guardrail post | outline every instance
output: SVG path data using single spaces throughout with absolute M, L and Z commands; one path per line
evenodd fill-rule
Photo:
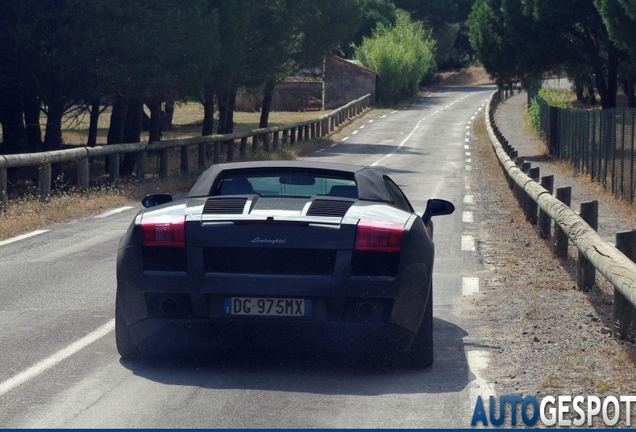
M 304 128 L 301 126 L 299 126 L 296 130 L 296 142 L 299 142 L 303 140 L 303 134 Z
M 614 288 L 613 319 L 613 328 L 612 330 L 613 336 L 633 342 L 636 332 L 636 308 L 630 302 L 618 289 Z M 633 261 L 636 259 L 636 230 L 628 232 L 616 233 L 616 248 Z
M 181 160 L 180 167 L 182 173 L 187 173 L 189 170 L 189 151 L 188 146 L 182 146 L 180 152 L 181 156 Z
M 160 149 L 159 171 L 159 178 L 163 178 L 167 177 L 168 173 L 168 149 L 162 149 L 161 151 Z
M 526 192 L 525 196 L 526 202 L 526 219 L 533 225 L 537 224 L 537 219 L 538 205 Z M 534 181 L 538 182 L 540 177 L 540 167 L 535 167 L 528 170 L 528 176 L 534 180 Z
M 558 130 L 557 126 L 558 108 L 552 106 L 548 106 L 548 114 L 547 137 L 547 142 L 550 154 L 557 154 L 558 141 Z
M 51 193 L 51 164 L 48 163 L 39 167 L 39 181 L 40 197 L 40 201 L 44 202 L 49 201 Z
M 201 143 L 199 144 L 198 145 L 198 168 L 200 169 L 205 167 L 207 163 L 206 148 L 207 144 L 205 143 Z
M 120 154 L 114 154 L 109 156 L 109 184 L 112 185 L 118 180 L 119 176 L 120 158 Z
M 562 229 L 555 220 L 553 252 L 557 257 L 562 258 L 567 258 L 568 254 L 568 238 L 566 234 L 563 229 Z M 565 187 L 556 189 L 556 198 L 566 205 L 570 207 L 571 201 L 571 187 Z
M 5 212 L 8 203 L 7 184 L 7 168 L 0 168 L 0 211 Z
M 147 152 L 143 151 L 138 153 L 137 157 L 136 168 L 136 172 L 137 180 L 141 182 L 143 182 L 145 178 L 146 168 L 146 153 Z
M 291 145 L 295 144 L 296 140 L 296 128 L 294 127 L 293 126 L 290 130 L 289 142 L 290 144 Z
M 262 136 L 264 150 L 268 152 L 270 151 L 270 137 L 269 133 L 267 133 Z
M 89 161 L 88 157 L 77 160 L 78 176 L 78 187 L 81 193 L 86 194 L 89 190 Z
M 234 159 L 235 151 L 235 140 L 233 139 L 228 141 L 227 140 L 226 156 L 226 160 L 231 163 Z
M 254 135 L 252 138 L 252 152 L 255 153 L 258 151 L 259 141 L 259 137 L 258 135 Z
M 312 123 L 310 126 L 310 139 L 315 139 L 316 137 L 316 123 Z
M 588 291 L 595 285 L 596 270 L 593 264 L 588 261 L 580 250 L 578 251 L 577 268 L 577 287 L 583 291 Z M 598 228 L 598 201 L 594 201 L 580 204 L 580 216 L 588 225 L 596 231 Z
M 306 125 L 302 128 L 304 129 L 304 133 L 303 136 L 305 141 L 309 140 L 310 138 L 310 129 L 309 125 Z
M 329 132 L 333 131 L 335 128 L 335 116 L 333 116 L 329 118 Z
M 218 164 L 220 161 L 221 145 L 223 144 L 220 142 L 214 142 L 213 145 L 213 164 Z
M 240 158 L 243 159 L 246 157 L 248 140 L 247 141 L 247 137 L 242 137 L 240 141 L 239 154 Z
M 542 210 L 539 210 L 539 216 L 538 221 L 540 230 L 540 234 L 541 238 L 545 239 L 549 239 L 551 235 L 551 219 L 547 213 Z M 551 194 L 553 193 L 554 183 L 554 176 L 552 175 L 541 177 L 541 186 L 543 187 Z
M 280 137 L 280 133 L 281 132 L 277 131 L 273 133 L 273 141 L 272 143 L 273 149 L 278 149 L 279 145 Z
M 290 130 L 287 129 L 283 130 L 282 139 L 282 145 L 286 145 L 289 144 L 289 131 Z

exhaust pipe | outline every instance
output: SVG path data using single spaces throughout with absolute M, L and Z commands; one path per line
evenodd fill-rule
M 377 309 L 375 305 L 371 302 L 362 302 L 358 304 L 356 311 L 357 316 L 359 320 L 364 321 L 368 321 L 374 318 L 377 314 Z
M 178 313 L 180 309 L 180 302 L 176 298 L 172 297 L 167 297 L 162 299 L 160 305 L 160 309 L 162 313 L 166 316 L 172 316 Z

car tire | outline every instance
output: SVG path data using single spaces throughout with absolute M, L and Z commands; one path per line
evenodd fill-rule
M 117 349 L 122 359 L 129 360 L 136 359 L 139 355 L 139 347 L 133 341 L 128 326 L 125 321 L 118 294 L 116 300 L 115 323 L 115 333 Z
M 431 286 L 424 317 L 423 316 L 422 322 L 411 349 L 411 366 L 415 368 L 422 368 L 432 366 L 434 358 L 433 339 L 433 291 Z

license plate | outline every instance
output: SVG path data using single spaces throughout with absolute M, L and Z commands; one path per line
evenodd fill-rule
M 283 298 L 256 298 L 234 297 L 234 298 L 224 298 L 224 314 L 231 315 L 266 316 L 299 317 L 311 316 L 312 312 L 312 305 L 311 300 L 305 299 Z

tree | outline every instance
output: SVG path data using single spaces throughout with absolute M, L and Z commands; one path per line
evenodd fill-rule
M 384 103 L 391 103 L 406 95 L 414 94 L 417 90 L 419 82 L 426 77 L 432 77 L 436 69 L 433 53 L 435 43 L 425 33 L 421 22 L 413 22 L 406 11 L 398 11 L 397 23 L 392 27 L 386 27 L 379 25 L 372 37 L 363 39 L 361 46 L 355 51 L 355 58 L 365 66 L 378 72 L 378 98 Z

